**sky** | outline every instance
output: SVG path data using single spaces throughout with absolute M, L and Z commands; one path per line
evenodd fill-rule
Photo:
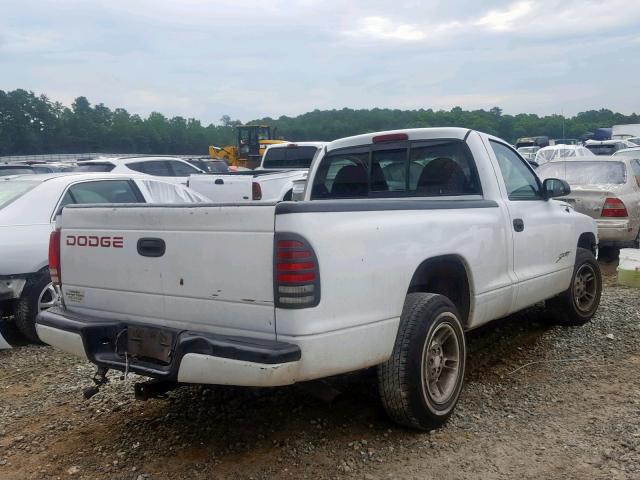
M 607 108 L 627 114 L 640 111 L 640 0 L 273 0 L 3 0 L 0 21 L 0 90 L 27 89 L 68 105 L 81 94 L 93 102 L 143 115 L 154 111 L 217 123 L 223 114 L 244 121 L 265 117 L 293 116 L 316 109 L 351 108 L 450 109 L 456 105 L 468 110 L 499 106 L 507 113 L 572 114 L 591 109 Z

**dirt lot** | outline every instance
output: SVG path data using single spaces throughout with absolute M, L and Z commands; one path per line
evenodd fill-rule
M 110 384 L 91 400 L 83 401 L 82 392 L 94 370 L 89 364 L 46 347 L 25 346 L 0 353 L 0 479 L 84 478 L 89 479 L 262 479 L 273 478 L 440 479 L 564 478 L 615 479 L 640 478 L 640 291 L 615 286 L 611 265 L 604 265 L 608 275 L 601 308 L 594 322 L 581 328 L 550 327 L 540 321 L 540 311 L 535 309 L 470 334 L 467 383 L 457 410 L 447 426 L 437 431 L 418 433 L 400 429 L 386 419 L 376 395 L 372 372 L 340 377 L 331 382 L 343 394 L 330 405 L 299 387 L 260 390 L 187 388 L 170 393 L 168 400 L 134 401 L 132 390 L 137 377 L 122 381 L 113 373 Z

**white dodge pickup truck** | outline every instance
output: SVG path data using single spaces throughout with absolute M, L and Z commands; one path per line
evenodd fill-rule
M 260 164 L 255 170 L 238 171 L 223 173 L 201 175 L 195 174 L 190 177 L 187 185 L 192 189 L 200 193 L 215 202 L 223 203 L 252 201 L 275 202 L 292 199 L 292 195 L 294 182 L 306 180 L 309 168 L 315 155 L 325 142 L 299 142 L 297 143 L 286 143 L 270 145 L 265 151 Z
M 63 305 L 39 314 L 37 332 L 43 341 L 94 362 L 103 376 L 107 369 L 136 372 L 162 382 L 256 386 L 285 385 L 377 366 L 381 399 L 391 418 L 403 425 L 424 430 L 443 423 L 453 411 L 463 384 L 466 354 L 465 331 L 545 300 L 552 319 L 573 326 L 587 322 L 598 309 L 602 280 L 595 256 L 598 247 L 594 220 L 574 211 L 568 204 L 552 199 L 570 193 L 563 180 L 547 179 L 542 184 L 529 165 L 506 142 L 479 132 L 458 128 L 433 128 L 374 133 L 337 140 L 324 146 L 312 165 L 303 201 L 189 206 L 72 206 L 65 209 L 50 240 L 50 270 L 62 293 Z

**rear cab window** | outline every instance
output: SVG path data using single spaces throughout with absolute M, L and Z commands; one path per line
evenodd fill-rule
M 316 172 L 312 189 L 311 199 L 364 198 L 440 197 L 474 195 L 483 195 L 475 163 L 468 147 L 463 140 L 429 140 L 382 144 L 331 151 L 323 158 Z
M 304 169 L 309 168 L 314 157 L 318 150 L 318 147 L 312 146 L 300 146 L 291 145 L 284 147 L 269 148 L 266 152 L 262 164 L 262 169 L 284 169 L 288 168 L 295 169 Z

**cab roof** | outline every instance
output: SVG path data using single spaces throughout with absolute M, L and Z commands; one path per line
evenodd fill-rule
M 372 144 L 374 137 L 399 134 L 406 134 L 409 140 L 455 139 L 464 140 L 472 130 L 466 128 L 452 127 L 437 127 L 433 128 L 423 128 L 403 129 L 369 133 L 343 138 L 327 143 L 327 151 L 344 148 Z

